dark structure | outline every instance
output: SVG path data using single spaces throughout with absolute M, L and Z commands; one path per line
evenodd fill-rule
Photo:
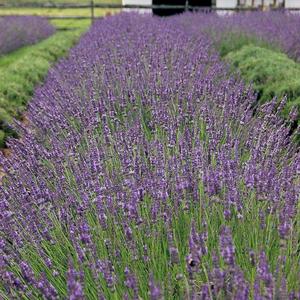
M 163 16 L 168 16 L 181 13 L 185 11 L 185 9 L 177 9 L 173 8 L 175 9 L 153 9 L 153 13 L 154 15 Z M 186 0 L 153 0 L 152 4 L 155 5 L 168 5 L 185 6 L 186 4 Z M 187 0 L 189 2 L 187 3 L 189 6 L 202 7 L 211 7 L 212 5 L 212 0 Z
M 184 12 L 184 9 L 153 9 L 153 13 L 154 15 L 163 16 L 168 16 Z M 154 5 L 177 5 L 184 6 L 186 1 L 187 0 L 153 0 L 152 3 Z
M 188 2 L 189 6 L 207 7 L 211 7 L 212 5 L 212 0 L 189 0 Z

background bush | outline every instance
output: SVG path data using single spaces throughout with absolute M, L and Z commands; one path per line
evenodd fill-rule
M 0 56 L 4 54 L 17 49 L 25 45 L 28 45 L 36 43 L 41 40 L 47 38 L 55 32 L 55 28 L 44 18 L 35 16 L 9 16 L 5 17 L 0 17 Z
M 284 113 L 286 117 L 292 108 L 296 107 L 300 108 L 300 65 L 286 56 L 286 54 L 268 49 L 249 44 L 237 50 L 230 52 L 226 55 L 225 59 L 231 63 L 233 67 L 238 69 L 243 78 L 247 83 L 251 83 L 258 94 L 258 100 L 260 103 L 264 103 L 275 97 L 281 99 L 286 96 L 288 101 Z

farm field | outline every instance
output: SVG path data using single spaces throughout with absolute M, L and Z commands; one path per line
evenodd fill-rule
M 53 16 L 57 17 L 68 16 L 78 16 L 89 17 L 91 13 L 89 9 L 68 9 L 42 8 L 44 9 L 38 8 L 1 8 L 0 6 L 0 15 L 24 15 L 47 16 Z M 100 17 L 104 16 L 109 13 L 112 14 L 117 13 L 121 10 L 117 9 L 94 8 L 95 17 Z
M 89 8 L 84 9 L 84 8 L 77 9 L 67 8 L 63 9 L 59 8 L 47 8 L 19 7 L 21 8 L 15 7 L 16 8 L 8 7 L 1 7 L 1 4 L 12 5 L 16 5 L 29 4 L 33 1 L 25 0 L 19 0 L 13 1 L 0 0 L 0 15 L 25 15 L 48 16 L 53 16 L 57 17 L 68 16 L 76 16 L 89 17 L 91 13 Z M 66 4 L 90 4 L 90 1 L 86 0 L 66 0 L 62 1 L 56 0 L 47 2 L 43 0 L 37 0 L 33 3 L 40 4 L 44 4 L 48 3 L 53 5 L 65 3 Z M 115 9 L 95 8 L 94 11 L 95 17 L 102 17 L 108 14 L 114 14 L 120 12 L 120 9 Z M 111 4 L 121 4 L 121 0 L 110 0 L 109 3 Z M 102 0 L 95 0 L 94 2 L 95 4 L 108 3 Z
M 5 142 L 11 153 L 8 157 L 0 154 L 0 163 L 4 173 L 0 187 L 0 299 L 18 299 L 241 299 L 300 300 L 300 217 L 299 84 L 300 33 L 293 28 L 300 26 L 300 17 L 281 12 L 258 12 L 219 17 L 215 14 L 187 13 L 167 18 L 161 18 L 132 13 L 123 13 L 99 19 L 88 30 L 86 21 L 56 21 L 57 33 L 35 45 L 24 47 L 0 57 L 0 74 L 4 76 L 0 84 L 0 96 L 6 127 L 19 135 Z M 21 118 L 20 111 L 26 113 L 26 122 L 12 122 L 13 117 Z M 68 53 L 67 57 L 51 64 Z M 3 135 L 11 135 L 3 129 Z

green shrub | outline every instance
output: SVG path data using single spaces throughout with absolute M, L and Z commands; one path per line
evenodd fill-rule
M 288 101 L 284 113 L 286 117 L 292 107 L 296 106 L 300 107 L 300 65 L 287 57 L 285 54 L 261 47 L 249 44 L 236 51 L 233 51 L 226 55 L 225 59 L 230 62 L 233 67 L 238 69 L 243 79 L 248 83 L 252 83 L 254 88 L 258 93 L 258 99 L 260 103 L 263 103 L 270 100 L 276 96 L 279 100 L 286 95 Z

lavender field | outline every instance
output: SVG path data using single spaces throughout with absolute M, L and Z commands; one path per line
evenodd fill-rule
M 216 47 L 224 20 L 215 15 L 187 14 L 166 18 L 124 13 L 97 21 L 70 52 L 68 58 L 60 61 L 49 73 L 45 83 L 36 90 L 27 112 L 28 124 L 14 123 L 21 139 L 11 139 L 8 144 L 13 154 L 9 157 L 0 156 L 5 175 L 0 186 L 0 298 L 6 299 L 204 299 L 280 299 L 300 299 L 300 157 L 299 146 L 294 140 L 300 129 L 291 131 L 291 122 L 297 119 L 297 108 L 291 109 L 288 119 L 283 119 L 281 113 L 289 99 L 274 99 L 256 107 L 257 93 L 237 75 L 232 73 L 227 63 L 222 60 Z M 283 43 L 283 33 L 277 36 L 267 29 L 258 36 L 264 41 L 274 43 L 296 61 L 299 57 L 300 43 Z M 250 15 L 247 20 L 239 16 L 229 17 L 227 24 L 232 27 L 253 22 Z M 275 23 L 279 21 L 279 15 L 265 17 Z M 290 26 L 300 19 L 290 17 Z
M 39 41 L 48 37 L 54 33 L 55 29 L 47 20 L 41 17 L 33 16 L 8 16 L 0 18 L 0 56 L 4 54 L 12 51 L 24 46 L 33 44 Z

